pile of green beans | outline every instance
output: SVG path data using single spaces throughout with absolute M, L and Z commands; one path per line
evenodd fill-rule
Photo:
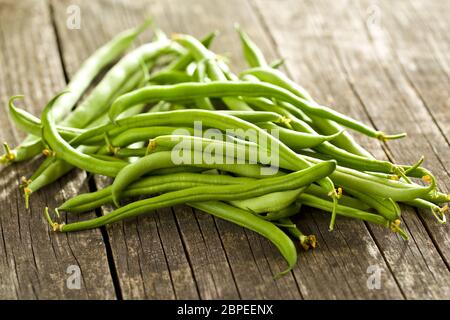
M 218 33 L 213 32 L 200 41 L 190 35 L 176 34 L 170 40 L 161 30 L 155 29 L 155 40 L 131 51 L 113 64 L 96 85 L 92 83 L 103 69 L 119 58 L 149 25 L 147 20 L 142 26 L 123 32 L 95 52 L 82 66 L 63 92 L 56 94 L 47 104 L 39 118 L 14 105 L 21 95 L 11 97 L 8 106 L 10 116 L 15 125 L 29 135 L 15 150 L 4 143 L 5 153 L 0 159 L 4 165 L 27 160 L 42 153 L 46 158 L 35 172 L 23 178 L 21 184 L 27 205 L 31 195 L 75 168 L 113 178 L 111 185 L 67 200 L 55 209 L 55 217 L 47 207 L 43 213 L 55 232 L 72 232 L 95 228 L 150 212 L 159 208 L 183 204 L 257 232 L 272 242 L 287 262 L 288 268 L 278 276 L 290 271 L 297 262 L 297 248 L 293 239 L 305 250 L 318 246 L 316 237 L 302 232 L 296 217 L 311 207 L 330 213 L 330 232 L 334 227 L 336 215 L 382 226 L 407 239 L 409 234 L 401 228 L 401 203 L 430 211 L 439 223 L 445 223 L 447 206 L 450 196 L 438 190 L 438 184 L 432 173 L 422 166 L 423 158 L 414 164 L 399 164 L 377 159 L 355 141 L 351 131 L 383 141 L 406 137 L 405 133 L 387 134 L 315 101 L 307 91 L 277 68 L 283 61 L 268 63 L 260 49 L 242 29 L 236 27 L 249 68 L 235 75 L 224 60 L 208 48 Z M 91 211 L 106 205 L 116 206 L 112 212 L 96 218 L 66 224 L 60 213 L 81 213 Z M 90 86 L 90 93 L 83 98 L 83 94 Z

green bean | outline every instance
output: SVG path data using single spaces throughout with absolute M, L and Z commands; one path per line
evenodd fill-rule
M 25 205 L 27 209 L 29 206 L 29 198 L 31 194 L 37 191 L 43 187 L 55 181 L 73 169 L 73 166 L 69 163 L 59 160 L 52 156 L 47 158 L 53 160 L 50 161 L 45 160 L 38 169 L 32 176 L 28 185 L 24 189 Z M 86 147 L 81 150 L 83 152 L 89 153 L 94 153 L 98 147 Z
M 375 214 L 356 209 L 349 207 L 338 205 L 337 208 L 337 213 L 345 217 L 354 218 L 388 227 L 393 231 L 399 234 L 402 238 L 406 240 L 409 238 L 405 231 L 400 227 L 401 221 L 398 219 L 392 222 L 389 221 L 385 218 L 380 215 Z M 303 204 L 308 206 L 326 211 L 331 211 L 333 208 L 331 202 L 308 194 L 301 194 L 299 197 L 299 202 Z
M 95 228 L 121 220 L 136 216 L 158 208 L 172 206 L 177 204 L 216 200 L 226 201 L 256 197 L 265 194 L 279 191 L 297 189 L 310 184 L 319 179 L 327 176 L 335 169 L 336 163 L 331 161 L 322 163 L 306 169 L 278 177 L 273 177 L 250 182 L 239 185 L 222 185 L 211 188 L 211 186 L 202 186 L 176 191 L 166 193 L 155 197 L 134 202 L 115 210 L 107 215 L 84 221 L 67 224 L 53 225 L 55 231 L 65 232 L 76 231 Z
M 375 159 L 371 159 L 356 155 L 339 148 L 329 143 L 326 142 L 313 148 L 318 152 L 313 152 L 306 150 L 300 150 L 296 149 L 297 152 L 301 154 L 326 160 L 331 159 L 337 160 L 338 164 L 349 168 L 361 171 L 366 171 L 388 173 L 392 173 L 398 176 L 405 176 L 404 171 L 400 165 L 396 165 L 388 161 L 384 161 Z
M 40 119 L 31 114 L 24 110 L 18 108 L 14 106 L 14 100 L 21 99 L 25 96 L 21 95 L 17 95 L 11 97 L 8 104 L 11 118 L 13 120 L 17 127 L 21 129 L 27 133 L 40 138 L 41 132 L 41 123 Z M 61 135 L 64 139 L 68 140 L 72 139 L 83 132 L 83 130 L 74 128 L 61 126 L 56 126 Z
M 240 97 L 234 97 L 231 96 L 227 97 L 223 97 L 222 100 L 227 107 L 231 110 L 240 111 L 252 111 L 252 108 Z M 226 76 L 222 71 L 218 65 L 217 59 L 210 59 L 206 61 L 206 65 L 208 73 L 213 81 L 226 81 L 228 80 Z
M 187 74 L 186 72 L 174 70 L 162 70 L 159 72 L 154 74 L 149 77 L 149 82 L 151 82 L 157 84 L 173 84 L 185 82 L 189 82 L 193 81 L 193 77 Z
M 227 114 L 202 110 L 176 110 L 178 111 L 163 112 L 152 114 L 144 114 L 132 117 L 125 118 L 117 121 L 116 125 L 107 125 L 93 130 L 87 134 L 83 134 L 71 143 L 76 145 L 80 140 L 104 133 L 118 126 L 126 128 L 130 125 L 134 127 L 149 126 L 164 124 L 168 121 L 173 125 L 184 125 L 192 123 L 197 119 L 202 119 L 202 124 L 206 127 L 215 128 L 226 131 L 232 128 L 236 128 L 246 130 L 253 130 L 249 133 L 256 136 L 257 132 L 261 140 L 266 139 L 272 144 L 280 149 L 280 155 L 285 159 L 289 159 L 293 168 L 301 169 L 310 165 L 299 157 L 278 140 L 256 126 L 248 122 L 243 121 L 237 118 Z
M 281 104 L 276 104 L 272 101 L 266 98 L 244 98 L 244 100 L 254 108 L 258 110 L 267 111 L 271 111 L 279 114 L 287 118 L 291 119 L 291 121 L 302 121 L 306 122 L 311 123 L 311 119 L 307 116 L 299 109 L 292 106 L 288 104 L 285 105 L 290 107 L 290 108 L 279 105 Z
M 383 140 L 399 138 L 404 136 L 403 134 L 389 136 L 349 117 L 331 109 L 303 99 L 284 89 L 267 83 L 254 83 L 235 81 L 217 81 L 208 83 L 184 83 L 175 85 L 159 86 L 148 86 L 123 95 L 116 100 L 112 105 L 109 112 L 112 121 L 124 110 L 136 104 L 144 103 L 161 100 L 170 101 L 175 101 L 188 98 L 211 97 L 241 96 L 256 97 L 265 97 L 279 99 L 290 103 L 311 114 L 338 122 L 352 129 L 372 137 Z
M 165 175 L 150 176 L 142 179 L 130 185 L 124 192 L 124 197 L 148 196 L 156 193 L 179 190 L 185 189 L 201 185 L 217 185 L 240 184 L 246 183 L 254 180 L 254 179 L 242 177 L 234 177 L 223 175 L 212 175 L 201 173 L 192 173 L 183 172 Z M 111 186 L 98 191 L 79 195 L 70 199 L 65 202 L 58 208 L 60 211 L 79 212 L 89 211 L 106 204 L 112 203 Z
M 312 148 L 317 146 L 323 143 L 323 142 L 333 140 L 343 132 L 339 132 L 336 134 L 328 136 L 324 136 L 305 133 L 300 132 L 284 128 L 271 123 L 257 123 L 258 126 L 263 129 L 272 130 L 276 130 L 279 135 L 279 139 L 288 146 L 294 150 Z
M 280 87 L 284 88 L 289 91 L 304 99 L 308 100 L 313 101 L 313 99 L 309 93 L 302 87 L 288 78 L 285 74 L 278 70 L 264 66 L 257 66 L 243 71 L 238 75 L 241 77 L 248 75 L 251 75 L 255 77 L 264 82 L 271 83 Z
M 67 85 L 66 90 L 70 91 L 70 94 L 66 94 L 64 98 L 60 99 L 53 109 L 52 113 L 56 121 L 60 121 L 73 107 L 101 70 L 119 57 L 124 51 L 128 49 L 142 31 L 144 31 L 152 22 L 148 20 L 140 26 L 136 28 L 127 30 L 121 33 L 93 53 L 82 65 L 78 71 Z M 0 161 L 8 162 L 17 162 L 30 159 L 37 155 L 44 148 L 40 138 L 30 135 L 16 148 L 17 149 L 4 157 L 0 157 Z
M 313 235 L 306 236 L 305 234 L 301 232 L 298 228 L 292 221 L 289 217 L 279 219 L 279 222 L 287 225 L 292 225 L 292 227 L 288 227 L 286 228 L 289 234 L 300 241 L 300 244 L 305 251 L 309 250 L 312 246 L 313 250 L 317 245 L 317 241 L 315 236 Z
M 99 149 L 98 153 L 105 154 L 109 152 L 114 154 L 118 152 L 122 147 L 127 146 L 133 143 L 141 141 L 147 141 L 160 135 L 167 135 L 176 134 L 181 130 L 189 134 L 194 134 L 194 130 L 188 127 L 184 127 L 158 126 L 154 126 L 152 127 L 147 127 L 129 128 L 110 138 L 109 145 L 104 146 Z
M 205 173 L 212 171 L 217 171 L 215 174 L 217 174 L 218 171 L 219 170 L 215 169 L 211 169 L 198 167 L 186 166 L 178 166 L 174 167 L 169 167 L 156 170 L 151 174 L 156 175 L 165 175 L 177 173 Z
M 380 225 L 387 227 L 390 225 L 389 221 L 383 217 L 379 215 L 348 207 L 338 204 L 337 209 L 337 213 L 343 216 L 362 220 Z M 330 211 L 332 208 L 332 202 L 309 194 L 304 193 L 298 197 L 298 201 L 303 205 L 319 209 L 326 211 Z
M 194 136 L 183 135 L 175 135 L 159 136 L 151 140 L 147 149 L 149 154 L 159 147 L 162 147 L 167 150 L 172 150 L 174 154 L 182 158 L 184 152 L 188 153 L 192 150 L 202 154 L 202 160 L 206 163 L 223 163 L 225 154 L 228 161 L 232 161 L 239 164 L 247 163 L 255 163 L 264 164 L 268 149 L 262 147 L 255 143 L 239 139 L 229 136 L 221 136 L 219 137 L 215 135 L 215 139 L 211 139 Z M 277 165 L 281 168 L 291 170 L 295 167 L 283 158 Z M 188 163 L 192 161 L 192 158 L 187 159 Z M 271 174 L 274 172 L 268 172 Z M 273 162 L 271 165 L 274 166 Z
M 252 110 L 248 111 L 246 110 L 218 110 L 217 113 L 222 114 L 233 116 L 245 121 L 255 124 L 263 123 L 265 122 L 269 122 L 282 123 L 289 122 L 289 120 L 273 112 L 256 112 Z
M 450 202 L 450 194 L 446 194 L 441 192 L 434 192 L 436 193 L 431 193 L 426 195 L 420 198 L 435 203 L 443 203 Z
M 270 62 L 270 67 L 274 69 L 277 69 L 284 65 L 286 61 L 284 60 L 286 59 L 282 58 L 276 60 L 271 63 Z
M 4 155 L 0 156 L 0 164 L 9 164 L 14 162 L 18 162 L 30 159 L 34 157 L 42 151 L 43 147 L 42 141 L 34 139 L 35 140 L 26 139 L 17 147 L 12 150 L 6 142 L 3 143 L 3 147 L 5 151 Z
M 91 153 L 93 154 L 89 154 L 94 158 L 97 159 L 111 162 L 115 162 L 123 164 L 127 164 L 127 161 L 123 161 L 125 160 L 112 156 L 103 154 Z
M 297 254 L 295 246 L 289 238 L 288 236 L 272 223 L 263 220 L 245 210 L 239 209 L 221 202 L 215 201 L 210 201 L 206 202 L 191 202 L 187 203 L 192 207 L 213 215 L 216 217 L 226 220 L 256 232 L 267 238 L 269 240 L 274 244 L 288 263 L 288 269 L 275 276 L 276 278 L 287 273 L 295 266 L 297 259 Z
M 205 61 L 198 61 L 196 64 L 196 68 L 194 73 L 194 77 L 197 82 L 206 82 L 210 79 L 207 79 L 206 72 L 206 65 Z M 206 97 L 202 97 L 194 99 L 196 107 L 200 109 L 211 110 L 215 110 L 215 108 L 210 99 Z
M 167 135 L 172 133 L 177 129 L 182 129 L 185 133 L 189 133 L 193 135 L 193 128 L 184 126 L 180 128 L 172 127 L 173 131 L 166 125 L 159 133 L 156 128 L 163 128 L 160 126 L 138 127 L 130 128 L 127 126 L 122 126 L 116 127 L 113 125 L 106 125 L 95 128 L 90 131 L 86 130 L 83 134 L 71 141 L 71 146 L 76 146 L 82 144 L 86 145 L 99 144 L 103 139 L 102 133 L 108 132 L 108 134 L 113 139 L 112 144 L 116 146 L 126 145 L 126 141 L 130 141 L 129 144 L 140 139 L 145 140 L 157 135 Z M 238 111 L 221 110 L 217 113 L 236 117 L 249 122 L 256 123 L 263 121 L 281 122 L 285 121 L 285 119 L 272 112 L 256 112 Z M 160 124 L 170 124 L 168 119 Z M 117 138 L 121 140 L 119 141 L 113 140 Z M 103 151 L 108 147 L 104 146 Z M 169 115 L 167 119 L 171 118 Z
M 52 117 L 50 112 L 54 104 L 62 94 L 66 94 L 64 92 L 52 99 L 44 109 L 42 115 L 42 137 L 44 141 L 58 158 L 67 162 L 72 165 L 85 170 L 89 172 L 101 174 L 114 177 L 125 165 L 125 163 L 119 162 L 113 162 L 97 159 L 81 152 L 73 147 L 61 137 L 56 129 L 54 120 Z
M 118 148 L 115 152 L 114 150 L 114 155 L 119 158 L 141 157 L 145 156 L 147 154 L 147 150 L 144 146 L 143 148 Z
M 373 208 L 381 215 L 390 221 L 394 221 L 400 218 L 401 214 L 401 210 L 397 203 L 390 198 L 383 198 L 365 194 L 357 190 L 346 187 L 345 191 L 367 204 L 372 208 Z
M 354 169 L 368 171 L 375 171 L 389 173 L 395 173 L 398 175 L 405 176 L 403 172 L 404 171 L 401 166 L 395 165 L 387 161 L 378 160 L 357 155 L 335 146 L 325 140 L 323 143 L 316 146 L 314 148 L 317 152 L 322 153 L 326 159 L 335 159 L 341 165 L 347 166 Z M 311 134 L 318 134 L 310 125 L 305 122 L 300 120 L 293 116 L 289 116 L 292 126 L 295 130 Z M 316 154 L 310 152 L 296 149 L 299 153 L 312 156 Z
M 432 213 L 439 223 L 444 224 L 446 223 L 446 215 L 445 215 L 448 210 L 448 205 L 441 207 L 429 201 L 428 201 L 421 199 L 414 199 L 409 201 L 405 201 L 404 203 L 410 206 L 422 209 L 429 209 Z
M 305 187 L 298 189 L 272 193 L 267 194 L 254 198 L 239 200 L 234 200 L 228 202 L 236 207 L 258 214 L 266 212 L 273 212 L 282 210 L 291 205 L 306 188 Z
M 260 49 L 256 45 L 249 37 L 244 31 L 242 31 L 238 24 L 234 26 L 240 38 L 243 51 L 244 55 L 246 61 L 250 67 L 264 66 L 268 65 L 264 56 Z
M 134 60 L 140 58 L 148 60 L 167 49 L 168 44 L 163 42 L 142 46 L 125 57 L 114 67 L 108 73 L 82 106 L 79 106 L 77 114 L 79 118 L 84 118 L 82 125 L 90 122 L 98 115 L 98 110 L 104 107 L 105 103 L 109 102 L 116 92 L 120 93 L 127 92 L 130 88 L 134 88 L 141 85 L 145 73 L 135 79 L 135 77 L 127 81 L 122 78 L 137 68 L 138 74 L 142 65 L 140 61 Z M 90 161 L 91 163 L 86 163 L 89 168 L 94 169 L 93 173 L 97 173 L 110 175 L 124 164 L 117 162 L 109 166 L 107 161 L 101 160 L 85 154 L 71 147 L 59 134 L 53 126 L 51 119 L 45 109 L 42 116 L 43 134 L 47 133 L 52 145 L 59 149 L 58 157 L 75 166 L 85 161 Z M 64 165 L 67 172 L 71 166 Z M 68 161 L 66 159 L 72 159 L 73 156 L 74 162 Z M 95 104 L 99 104 L 94 107 L 88 107 Z M 142 104 L 137 107 L 142 110 Z M 51 110 L 52 106 L 45 107 Z M 72 122 L 69 118 L 67 121 Z M 52 128 L 49 127 L 52 123 Z M 69 152 L 66 155 L 65 151 Z M 46 121 L 44 124 L 44 117 Z

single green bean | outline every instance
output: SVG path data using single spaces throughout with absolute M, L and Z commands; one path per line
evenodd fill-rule
M 397 203 L 390 198 L 383 198 L 371 195 L 366 194 L 357 190 L 346 187 L 345 191 L 347 192 L 376 210 L 378 213 L 390 221 L 394 221 L 401 218 L 401 210 Z
M 379 215 L 348 207 L 339 204 L 337 207 L 337 213 L 343 216 L 362 220 L 380 225 L 387 227 L 390 225 L 389 221 L 383 217 Z M 323 210 L 329 212 L 332 208 L 332 202 L 309 194 L 304 193 L 299 196 L 298 201 L 303 205 Z
M 295 266 L 297 259 L 297 254 L 295 246 L 288 236 L 272 223 L 263 220 L 245 210 L 239 209 L 218 201 L 209 201 L 207 202 L 191 202 L 187 203 L 192 207 L 213 215 L 216 217 L 226 220 L 256 232 L 265 237 L 274 244 L 288 263 L 288 269 L 275 276 L 276 278 L 287 273 Z
M 273 98 L 288 102 L 311 114 L 339 122 L 347 127 L 372 137 L 383 140 L 403 137 L 404 135 L 397 135 L 389 136 L 382 132 L 373 129 L 366 125 L 336 111 L 301 98 L 283 88 L 267 83 L 253 83 L 237 81 L 215 81 L 208 83 L 184 83 L 175 85 L 159 86 L 148 86 L 123 95 L 116 100 L 111 107 L 109 113 L 111 120 L 115 120 L 118 115 L 126 109 L 136 104 L 144 103 L 161 100 L 170 101 L 175 101 L 188 98 L 237 96 L 262 97 Z
M 31 114 L 26 111 L 16 107 L 15 108 L 14 101 L 18 99 L 21 99 L 25 96 L 21 95 L 17 95 L 11 97 L 8 104 L 11 118 L 13 120 L 17 127 L 21 129 L 27 133 L 40 138 L 41 132 L 41 123 L 40 119 Z M 61 135 L 64 139 L 69 140 L 84 132 L 82 129 L 60 126 L 56 126 Z
M 295 202 L 301 192 L 302 193 L 307 188 L 305 187 L 298 189 L 285 191 L 266 194 L 258 197 L 254 198 L 239 200 L 233 200 L 228 202 L 234 206 L 257 214 L 271 212 L 279 211 L 284 209 L 288 207 Z
M 186 72 L 174 70 L 161 70 L 161 71 L 154 74 L 149 77 L 149 82 L 151 82 L 157 84 L 173 84 L 185 82 L 189 82 L 193 81 L 193 77 L 187 74 Z
M 428 201 L 421 199 L 414 199 L 409 201 L 405 201 L 404 203 L 410 206 L 422 209 L 429 209 L 432 213 L 439 223 L 444 224 L 446 223 L 446 213 L 448 210 L 448 205 L 443 205 L 445 206 L 441 207 L 429 201 Z
M 278 134 L 281 141 L 294 150 L 313 148 L 323 143 L 323 142 L 332 140 L 339 136 L 343 132 L 339 132 L 336 134 L 328 136 L 324 136 L 305 133 L 292 130 L 281 127 L 274 124 L 266 122 L 267 123 L 256 123 L 260 128 L 273 131 L 276 130 Z
M 243 30 L 236 24 L 235 28 L 238 33 L 241 43 L 245 59 L 247 63 L 250 67 L 264 66 L 268 65 L 266 60 L 262 52 L 257 46 Z
M 259 217 L 260 217 L 265 220 L 274 221 L 293 216 L 299 213 L 299 212 L 301 208 L 301 204 L 298 202 L 294 202 L 294 203 L 287 207 L 278 211 L 267 212 L 265 215 L 260 214 Z

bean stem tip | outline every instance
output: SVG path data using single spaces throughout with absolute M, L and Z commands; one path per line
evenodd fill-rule
M 377 139 L 381 140 L 382 142 L 386 142 L 390 140 L 400 139 L 406 137 L 407 135 L 407 133 L 402 133 L 390 135 L 388 135 L 385 133 L 380 131 L 377 135 Z

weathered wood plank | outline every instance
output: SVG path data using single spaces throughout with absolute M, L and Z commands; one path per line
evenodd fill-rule
M 86 191 L 85 174 L 74 172 L 52 186 L 32 195 L 30 211 L 25 209 L 23 196 L 19 189 L 20 177 L 28 174 L 37 168 L 38 160 L 30 163 L 15 165 L 1 169 L 0 224 L 1 241 L 0 250 L 0 298 L 5 299 L 113 299 L 115 295 L 102 237 L 98 230 L 75 234 L 55 234 L 51 232 L 42 213 L 45 206 L 54 208 L 66 198 L 80 191 Z M 25 108 L 35 114 L 39 114 L 43 106 L 56 92 L 64 87 L 64 76 L 48 5 L 45 1 L 25 1 L 19 2 L 2 0 L 0 4 L 0 99 L 2 106 L 7 105 L 8 97 L 14 94 L 25 94 Z M 2 141 L 7 141 L 15 145 L 25 136 L 22 132 L 18 132 L 4 115 L 0 120 L 3 129 L 0 134 Z M 70 265 L 81 269 L 81 289 L 69 289 L 66 284 Z M 80 218 L 76 215 L 70 217 L 68 221 L 75 221 Z
M 405 108 L 399 92 L 392 87 L 392 83 L 377 60 L 363 30 L 360 16 L 357 19 L 349 4 L 327 2 L 304 2 L 296 6 L 292 1 L 284 2 L 280 8 L 290 8 L 276 19 L 269 13 L 275 10 L 275 1 L 258 1 L 258 7 L 271 29 L 273 36 L 283 55 L 288 57 L 288 66 L 293 75 L 324 103 L 332 105 L 342 111 L 368 123 L 372 122 L 380 129 L 390 132 L 406 130 L 409 134 L 414 128 L 414 120 L 407 118 L 411 112 Z M 448 294 L 445 284 L 448 276 L 448 271 L 438 252 L 431 242 L 424 227 L 412 210 L 405 210 L 404 214 L 405 222 L 414 239 L 405 244 L 396 237 L 379 228 L 371 226 L 369 228 L 404 294 L 409 298 L 430 297 L 437 297 Z M 419 156 L 411 154 L 416 150 L 429 150 L 429 143 L 419 133 L 407 141 L 413 145 L 408 145 L 404 142 L 391 142 L 387 150 L 398 161 L 410 163 Z M 377 143 L 370 143 L 367 139 L 359 138 L 361 142 L 380 158 L 385 158 L 381 148 L 377 147 Z M 393 122 L 393 118 L 403 120 Z M 422 255 L 426 250 L 426 258 Z

